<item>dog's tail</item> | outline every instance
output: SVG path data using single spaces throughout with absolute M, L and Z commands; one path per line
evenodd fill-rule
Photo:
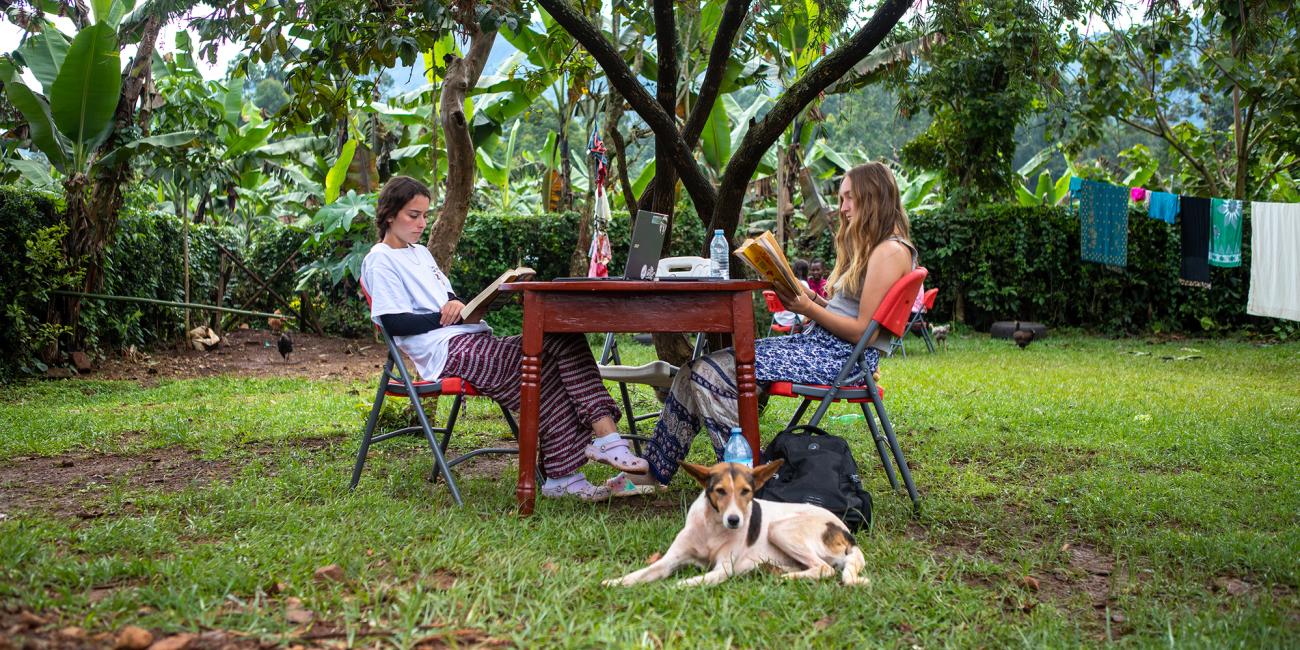
M 846 549 L 844 565 L 841 574 L 843 584 L 853 586 L 869 584 L 869 578 L 858 575 L 865 566 L 865 558 L 861 548 L 856 545 Z

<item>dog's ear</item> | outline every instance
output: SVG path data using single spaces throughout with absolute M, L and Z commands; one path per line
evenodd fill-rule
M 679 466 L 684 470 L 702 486 L 707 488 L 710 480 L 710 469 L 704 466 L 683 462 Z
M 774 475 L 784 463 L 784 459 L 777 459 L 755 468 L 752 473 L 755 491 L 762 487 L 764 483 Z

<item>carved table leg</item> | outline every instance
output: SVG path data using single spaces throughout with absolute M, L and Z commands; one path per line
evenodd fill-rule
M 538 422 L 539 418 L 542 339 L 542 297 L 535 292 L 524 291 L 524 318 L 521 367 L 521 398 L 519 428 L 519 474 L 516 493 L 517 502 L 521 515 L 527 516 L 533 513 L 536 495 L 535 479 L 538 456 Z

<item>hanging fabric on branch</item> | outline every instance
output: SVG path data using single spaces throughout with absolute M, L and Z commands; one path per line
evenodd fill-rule
M 1081 253 L 1083 261 L 1091 261 L 1124 268 L 1127 262 L 1128 207 L 1129 189 L 1100 182 L 1084 180 L 1081 187 L 1079 212 L 1081 240 Z
M 608 234 L 608 230 L 611 214 L 606 186 L 609 171 L 607 150 L 602 140 L 598 136 L 594 128 L 589 141 L 588 152 L 596 168 L 595 179 L 595 203 L 593 213 L 592 241 L 589 250 L 589 260 L 588 277 L 608 277 L 608 265 L 613 257 Z
M 1250 284 L 1247 307 L 1248 314 L 1300 321 L 1300 204 L 1291 203 L 1251 202 L 1252 227 Z
M 1180 200 L 1181 238 L 1181 257 L 1180 284 L 1209 289 L 1211 286 L 1208 258 L 1210 234 L 1211 200 L 1206 198 L 1182 196 Z
M 1211 224 L 1211 234 L 1208 261 L 1211 266 L 1231 268 L 1241 266 L 1242 220 L 1243 222 L 1242 202 L 1238 200 L 1214 198 L 1211 202 L 1212 207 Z

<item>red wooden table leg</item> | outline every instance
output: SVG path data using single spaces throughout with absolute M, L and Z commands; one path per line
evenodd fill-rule
M 741 427 L 753 452 L 755 466 L 760 462 L 761 444 L 758 420 L 758 403 L 754 364 L 754 343 L 755 337 L 752 310 L 752 299 L 749 291 L 734 293 L 732 300 L 733 325 L 732 330 L 736 362 L 739 419 Z
M 542 313 L 541 296 L 533 292 L 524 291 L 524 314 L 521 368 L 521 398 L 519 428 L 519 473 L 516 494 L 517 502 L 521 515 L 527 516 L 533 513 L 536 494 L 535 476 L 538 457 L 538 422 L 539 418 L 542 339 Z

